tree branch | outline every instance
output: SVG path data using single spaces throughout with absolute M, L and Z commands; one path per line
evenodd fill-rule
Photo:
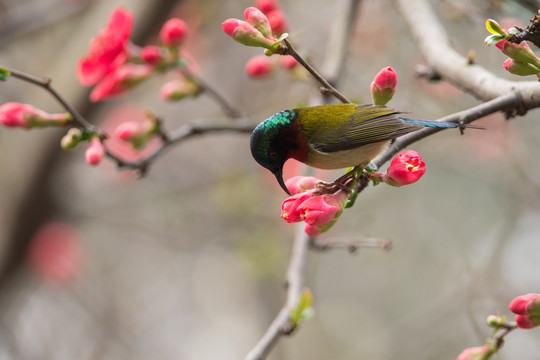
M 540 106 L 540 87 L 537 81 L 511 81 L 500 78 L 479 65 L 470 64 L 468 60 L 452 49 L 446 32 L 436 17 L 427 1 L 423 0 L 396 0 L 400 11 L 410 30 L 422 55 L 434 74 L 439 75 L 442 79 L 451 83 L 483 101 L 488 101 L 512 92 L 518 92 L 521 98 L 520 107 L 515 109 L 517 114 L 522 115 L 528 110 Z

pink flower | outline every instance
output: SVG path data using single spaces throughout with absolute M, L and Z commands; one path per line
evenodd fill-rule
M 31 105 L 14 102 L 9 102 L 0 106 L 0 121 L 4 125 L 10 127 L 21 127 L 26 128 L 52 126 L 63 126 L 69 121 L 70 117 L 69 113 L 49 114 L 42 110 L 36 108 Z
M 287 20 L 285 16 L 282 12 L 278 10 L 274 10 L 266 14 L 267 17 L 270 24 L 270 26 L 274 35 L 278 36 L 288 31 L 288 24 Z
M 282 204 L 282 208 L 281 217 L 289 223 L 292 223 L 302 221 L 303 210 L 299 207 L 303 202 L 313 196 L 312 192 L 307 191 L 293 195 L 284 200 Z
M 322 180 L 316 178 L 311 176 L 295 176 L 284 182 L 286 186 L 291 193 L 294 194 L 300 193 L 309 190 L 315 189 L 318 183 L 322 182 Z
M 90 144 L 87 148 L 85 152 L 85 157 L 86 161 L 89 165 L 96 166 L 99 164 L 105 155 L 105 149 L 99 137 L 95 136 L 90 140 Z
M 121 7 L 117 7 L 113 12 L 105 29 L 101 31 L 92 39 L 88 50 L 88 54 L 79 61 L 77 71 L 77 75 L 80 82 L 84 85 L 93 85 L 99 81 L 108 74 L 114 71 L 121 65 L 125 63 L 128 57 L 127 46 L 133 23 L 133 17 L 130 12 Z
M 487 344 L 482 346 L 474 347 L 467 348 L 460 353 L 455 360 L 486 360 L 497 351 L 493 349 Z
M 149 65 L 131 64 L 129 63 L 122 66 L 112 73 L 106 76 L 91 92 L 90 98 L 94 103 L 110 97 L 121 94 L 148 78 L 153 72 L 153 67 Z
M 421 158 L 420 154 L 412 150 L 406 150 L 393 158 L 387 171 L 386 177 L 384 181 L 391 185 L 396 186 L 408 185 L 417 181 L 422 177 L 426 170 L 425 165 Z
M 280 8 L 279 3 L 275 0 L 256 0 L 255 3 L 255 7 L 265 14 L 267 14 Z
M 41 227 L 32 237 L 29 244 L 28 253 L 28 259 L 31 266 L 37 274 L 45 280 L 58 284 L 64 284 L 68 281 L 72 280 L 80 272 L 82 260 L 82 252 L 80 234 L 70 225 L 58 222 L 51 222 Z
M 528 294 L 519 296 L 515 298 L 511 301 L 509 305 L 509 309 L 516 314 L 515 320 L 518 326 L 518 327 L 526 329 L 532 328 L 540 325 L 540 294 L 534 293 L 530 293 Z
M 260 10 L 255 7 L 249 7 L 245 9 L 244 16 L 247 22 L 252 25 L 258 30 L 259 30 L 264 37 L 273 39 L 270 23 L 268 19 Z
M 160 48 L 157 46 L 151 45 L 147 45 L 141 49 L 141 59 L 146 63 L 152 65 L 156 65 L 162 62 L 163 60 L 163 55 Z
M 383 68 L 375 77 L 371 85 L 371 92 L 372 100 L 375 105 L 385 105 L 392 98 L 396 88 L 397 84 L 397 75 L 393 69 L 391 66 Z
M 252 25 L 244 21 L 236 19 L 228 19 L 222 23 L 222 27 L 225 33 L 234 39 L 234 40 L 247 46 L 260 47 L 266 48 L 271 50 L 273 45 L 275 41 L 267 38 L 258 30 Z
M 182 20 L 177 18 L 172 18 L 166 22 L 161 29 L 160 34 L 160 38 L 163 43 L 167 46 L 178 46 L 182 44 L 184 40 L 187 33 L 187 27 L 186 23 Z
M 260 78 L 268 76 L 272 72 L 273 68 L 273 63 L 271 59 L 267 56 L 263 55 L 258 55 L 253 57 L 246 63 L 245 67 L 245 71 L 247 75 L 253 78 Z
M 344 205 L 348 195 L 342 191 L 339 191 L 334 194 L 325 194 L 317 196 L 313 196 L 307 199 L 300 204 L 299 209 L 301 213 L 301 217 L 308 225 L 317 226 L 325 225 L 336 218 L 341 214 Z
M 315 236 L 326 231 L 335 224 L 336 220 L 341 214 L 345 205 L 348 195 L 344 191 L 339 191 L 334 194 L 330 194 L 314 195 L 315 190 L 309 190 L 291 196 L 284 201 L 282 205 L 282 212 L 281 217 L 289 223 L 305 221 L 306 225 L 304 231 L 310 236 Z

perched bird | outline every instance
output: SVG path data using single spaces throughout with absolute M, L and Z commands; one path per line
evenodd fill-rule
M 273 173 L 281 187 L 290 194 L 283 181 L 282 170 L 284 164 L 290 157 L 313 167 L 323 169 L 336 169 L 359 165 L 364 167 L 387 147 L 391 140 L 426 127 L 450 128 L 479 127 L 453 123 L 400 118 L 400 113 L 388 107 L 379 105 L 333 104 L 286 110 L 276 113 L 258 125 L 251 135 L 250 144 L 252 155 L 258 163 Z

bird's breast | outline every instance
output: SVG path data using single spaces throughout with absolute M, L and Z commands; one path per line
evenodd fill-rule
M 310 146 L 304 159 L 296 158 L 298 160 L 312 167 L 323 169 L 339 169 L 359 165 L 364 167 L 385 149 L 389 142 L 386 141 L 374 143 L 365 145 L 352 149 L 333 152 L 321 152 Z

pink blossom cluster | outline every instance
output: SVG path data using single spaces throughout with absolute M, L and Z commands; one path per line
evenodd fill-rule
M 107 26 L 96 35 L 91 41 L 87 53 L 78 63 L 77 74 L 79 80 L 83 85 L 90 86 L 95 85 L 90 96 L 92 101 L 97 102 L 124 93 L 156 73 L 171 69 L 178 70 L 179 64 L 182 63 L 180 71 L 176 71 L 179 78 L 187 82 L 193 82 L 192 78 L 184 76 L 197 68 L 190 54 L 180 47 L 185 41 L 188 29 L 183 19 L 173 18 L 164 23 L 160 31 L 161 46 L 150 45 L 140 48 L 129 41 L 133 24 L 133 15 L 126 9 L 118 7 L 111 14 Z M 168 100 L 179 97 L 170 95 L 176 92 L 171 90 L 170 84 L 161 93 L 164 98 Z M 190 90 L 192 95 L 198 91 L 197 86 L 192 86 Z M 175 80 L 177 85 L 180 80 Z
M 293 195 L 284 200 L 282 207 L 281 217 L 287 222 L 292 223 L 303 221 L 306 223 L 304 230 L 308 236 L 316 236 L 328 230 L 335 223 L 342 212 L 348 198 L 348 194 L 344 191 L 340 190 L 333 194 L 321 194 L 317 192 L 316 185 L 322 181 L 313 177 L 307 177 L 297 176 L 286 180 L 286 186 Z
M 509 310 L 516 314 L 515 320 L 518 327 L 525 329 L 529 329 L 540 325 L 540 294 L 536 293 L 531 293 L 522 295 L 515 298 L 510 302 L 509 306 Z
M 254 7 L 249 7 L 245 9 L 244 14 L 245 21 L 232 18 L 225 20 L 222 24 L 222 28 L 224 32 L 236 41 L 247 46 L 260 47 L 267 49 L 271 52 L 276 50 L 278 45 L 278 39 L 287 29 L 287 22 L 285 17 L 281 10 L 278 2 L 274 0 L 257 0 Z

